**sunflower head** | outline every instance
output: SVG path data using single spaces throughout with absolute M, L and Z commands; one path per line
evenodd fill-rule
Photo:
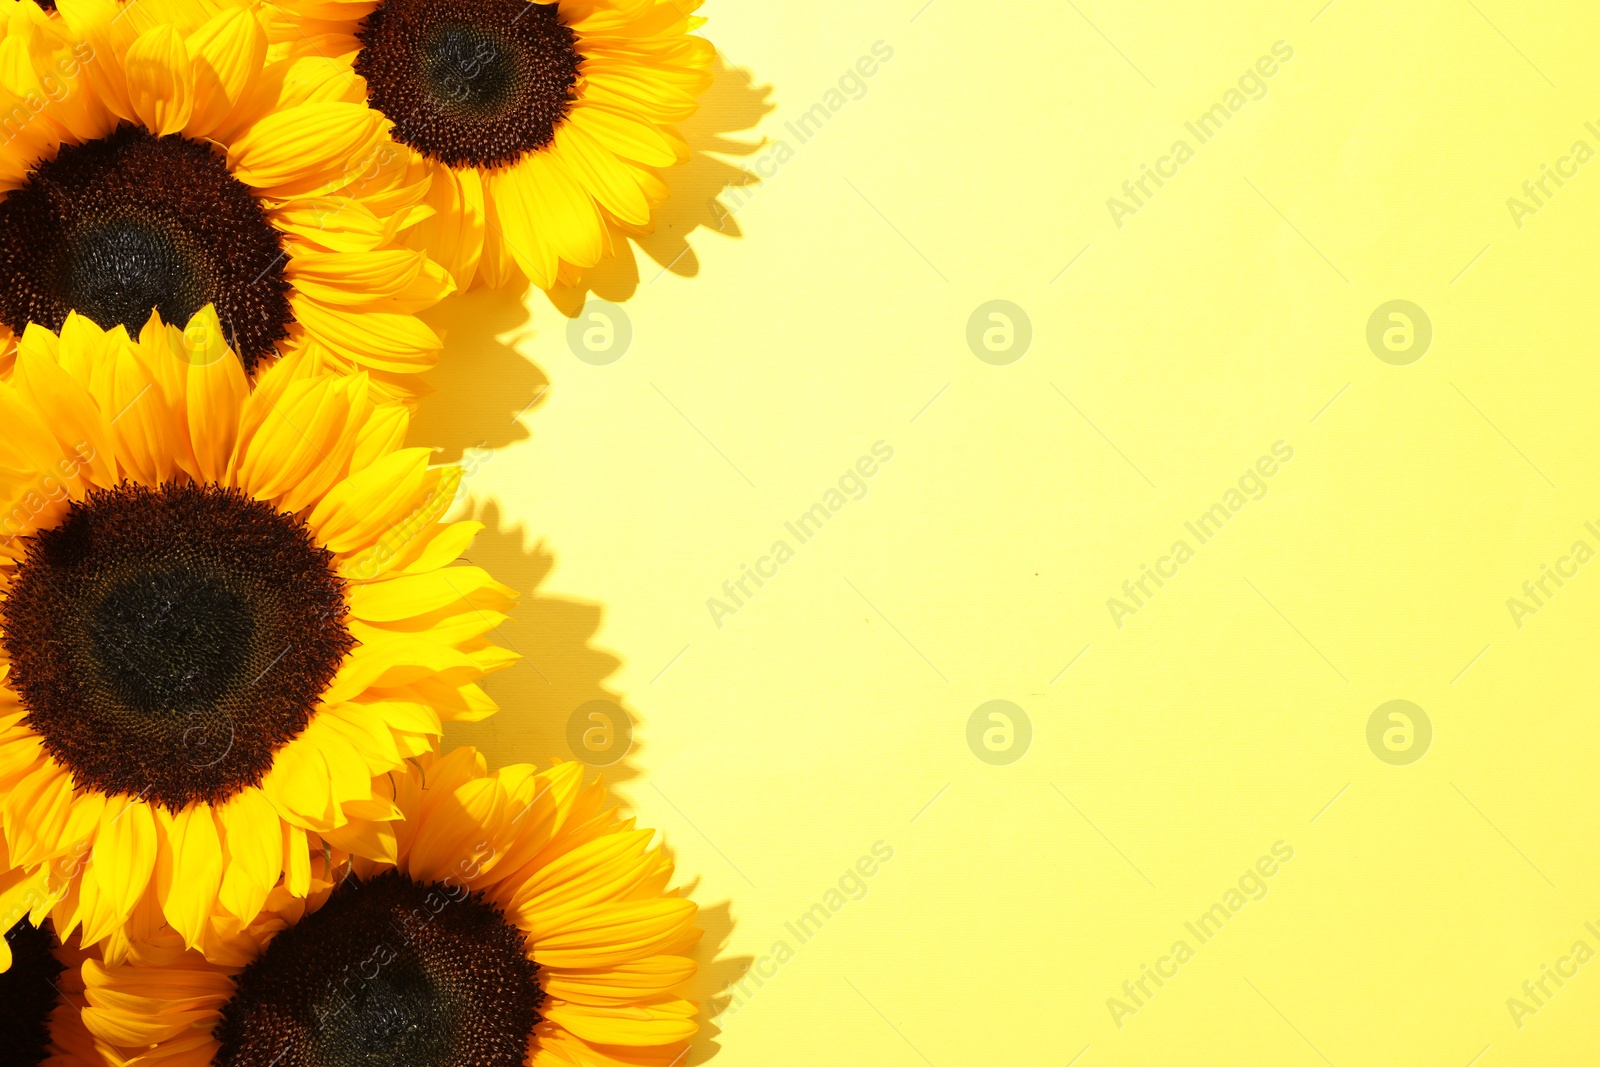
M 72 0 L 53 18 L 27 0 L 13 0 L 0 38 L 14 57 L 0 75 L 0 360 L 31 323 L 58 332 L 73 311 L 106 328 L 138 333 L 154 310 L 167 322 L 183 323 L 210 304 L 248 374 L 282 356 L 306 352 L 331 367 L 366 370 L 376 387 L 392 398 L 413 399 L 412 374 L 433 364 L 440 340 L 414 317 L 454 288 L 445 271 L 419 251 L 401 246 L 405 231 L 425 214 L 426 170 L 401 156 L 387 138 L 388 120 L 366 105 L 363 87 L 346 66 L 303 47 L 269 50 L 267 25 L 253 4 L 217 8 L 181 0 Z
M 5 935 L 6 950 L 12 961 L 10 968 L 0 976 L 0 1039 L 8 1049 L 17 1054 L 17 1063 L 35 1063 L 42 1059 L 49 1040 L 50 1015 L 59 997 L 57 986 L 65 966 L 54 956 L 54 936 L 47 925 L 41 928 L 22 921 Z
M 22 1067 L 99 1067 L 105 1061 L 95 1041 L 84 1027 L 81 1016 L 84 1005 L 81 965 L 87 954 L 73 944 L 61 945 L 48 921 L 38 927 L 25 920 L 12 927 L 0 940 L 0 955 L 10 963 L 0 977 L 0 1064 Z
M 685 954 L 696 940 L 694 904 L 666 891 L 672 864 L 649 845 L 651 836 L 608 810 L 602 786 L 584 786 L 576 763 L 539 773 L 524 764 L 489 774 L 479 754 L 463 748 L 443 758 L 423 757 L 394 778 L 393 800 L 402 813 L 394 861 L 344 857 L 336 884 L 287 914 L 264 914 L 237 943 L 242 950 L 230 960 L 208 962 L 169 937 L 135 949 L 119 964 L 88 964 L 86 1026 L 101 1039 L 147 1050 L 152 1064 L 183 1054 L 220 1067 L 333 1067 L 357 1063 L 374 1067 L 550 1064 L 665 1065 L 676 1061 L 695 1028 L 696 1006 L 680 994 L 695 968 Z
M 221 804 L 265 779 L 278 749 L 304 731 L 315 705 L 356 643 L 348 628 L 347 584 L 334 568 L 333 556 L 298 518 L 219 484 L 172 481 L 153 487 L 130 482 L 92 492 L 71 504 L 59 524 L 30 537 L 0 611 L 12 685 L 50 756 L 73 769 L 76 785 L 112 795 L 135 794 L 176 812 L 195 802 Z
M 525 154 L 547 148 L 571 111 L 581 63 L 576 33 L 560 21 L 556 4 L 530 4 L 528 0 L 485 0 L 472 4 L 388 0 L 369 13 L 361 28 L 354 70 L 366 80 L 370 104 L 396 123 L 390 135 L 425 156 L 452 167 L 498 167 L 513 164 Z
M 34 324 L 22 336 L 11 381 L 0 383 L 0 415 L 10 430 L 0 446 L 0 830 L 23 879 L 0 890 L 0 918 L 52 916 L 58 929 L 113 953 L 164 921 L 197 946 L 256 917 L 279 882 L 292 899 L 312 891 L 314 838 L 353 854 L 385 859 L 395 854 L 394 805 L 373 786 L 412 757 L 431 751 L 445 720 L 481 718 L 495 709 L 476 681 L 514 658 L 488 641 L 513 593 L 476 567 L 451 567 L 479 526 L 441 521 L 459 488 L 460 469 L 429 467 L 427 449 L 403 449 L 407 409 L 377 397 L 367 376 L 332 374 L 302 354 L 265 369 L 252 391 L 209 304 L 180 331 L 153 315 L 137 339 L 73 313 L 58 336 Z
M 235 978 L 234 989 L 213 1030 L 218 1064 L 251 1064 L 281 1050 L 290 1050 L 284 1062 L 294 1067 L 333 1064 L 512 1064 L 522 1062 L 545 999 L 522 932 L 494 905 L 462 887 L 417 882 L 392 868 L 366 879 L 352 877 L 342 882 L 321 907 L 281 933 Z M 368 975 L 347 984 L 347 976 L 365 969 Z
M 674 127 L 697 107 L 697 97 L 711 84 L 712 46 L 695 34 L 698 0 L 285 0 L 273 5 L 272 32 L 286 46 L 309 39 L 328 55 L 349 56 L 371 107 L 391 121 L 393 141 L 434 175 L 427 202 L 434 213 L 411 231 L 407 242 L 434 255 L 463 287 L 479 280 L 497 286 L 522 275 L 544 289 L 572 284 L 629 235 L 649 233 L 654 210 L 669 194 L 660 172 L 690 158 L 690 149 Z

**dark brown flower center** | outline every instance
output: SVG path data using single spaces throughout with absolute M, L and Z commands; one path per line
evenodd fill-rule
M 344 583 L 302 522 L 238 491 L 213 485 L 169 484 L 153 489 L 133 484 L 95 493 L 73 505 L 61 524 L 32 536 L 0 610 L 13 685 L 48 753 L 73 772 L 76 785 L 114 795 L 134 795 L 176 810 L 196 801 L 219 803 L 263 779 L 277 750 L 304 730 L 318 700 L 354 643 L 347 629 Z
M 224 1006 L 214 1034 L 221 1045 L 212 1062 L 218 1067 L 522 1067 L 543 1000 L 536 965 L 528 958 L 523 934 L 497 908 L 458 884 L 418 883 L 392 870 L 365 882 L 352 878 L 335 891 L 323 908 L 276 936 L 261 955 L 237 976 L 235 993 Z
M 207 144 L 177 135 L 157 137 L 140 127 L 125 124 L 105 138 L 63 146 L 55 158 L 35 165 L 23 184 L 0 199 L 0 320 L 19 335 L 30 321 L 56 331 L 74 309 L 107 330 L 120 324 L 136 335 L 156 309 L 164 322 L 181 326 L 207 303 L 214 304 L 229 341 L 249 372 L 286 337 L 291 319 L 283 242 L 250 189 L 230 174 L 222 155 Z
M 548 145 L 567 114 L 582 57 L 576 50 L 576 35 L 560 22 L 558 4 L 513 0 L 385 0 L 364 20 L 355 70 L 367 80 L 369 103 L 395 123 L 394 138 L 452 167 L 506 165 Z
M 55 939 L 48 925 L 37 929 L 23 919 L 4 936 L 13 956 L 12 968 L 0 974 L 0 1067 L 34 1067 L 44 1061 L 50 1040 L 49 1018 L 60 997 L 56 983 L 64 968 L 53 954 Z

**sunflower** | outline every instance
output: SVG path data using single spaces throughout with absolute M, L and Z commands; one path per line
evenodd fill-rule
M 414 398 L 416 373 L 434 364 L 442 342 L 415 316 L 454 289 L 448 274 L 424 254 L 401 244 L 404 230 L 426 214 L 427 169 L 402 158 L 386 138 L 387 119 L 366 106 L 361 82 L 344 65 L 303 49 L 272 50 L 262 15 L 248 6 L 217 7 L 194 0 L 74 0 L 50 16 L 29 0 L 0 0 L 0 239 L 0 361 L 8 361 L 16 339 L 31 322 L 58 331 L 72 310 L 107 328 L 141 329 L 154 308 L 166 322 L 184 323 L 211 303 L 248 375 L 278 357 L 305 351 L 331 368 L 367 371 L 382 396 Z
M 463 289 L 476 281 L 499 286 L 521 274 L 543 289 L 573 284 L 626 236 L 650 232 L 652 211 L 669 196 L 659 171 L 687 160 L 691 151 L 672 126 L 692 114 L 712 78 L 713 47 L 690 33 L 705 21 L 693 15 L 699 0 L 279 0 L 270 6 L 274 40 L 303 44 L 351 63 L 363 80 L 369 104 L 393 122 L 392 140 L 434 175 L 427 202 L 435 213 L 410 231 L 409 242 L 440 261 Z
M 679 994 L 696 969 L 684 954 L 698 938 L 692 901 L 666 893 L 672 862 L 650 846 L 651 833 L 609 811 L 602 784 L 583 785 L 580 764 L 562 763 L 543 773 L 523 764 L 488 773 L 481 755 L 467 747 L 443 757 L 424 756 L 394 778 L 393 800 L 403 813 L 392 858 L 339 863 L 338 884 L 283 915 L 267 912 L 235 942 L 232 957 L 210 962 L 169 935 L 137 947 L 120 963 L 87 963 L 85 1026 L 110 1046 L 141 1051 L 140 1067 L 318 1067 L 327 1063 L 458 1064 L 550 1067 L 677 1064 L 695 1027 L 696 1005 Z
M 436 744 L 443 720 L 478 720 L 496 709 L 476 681 L 516 658 L 487 640 L 515 595 L 478 567 L 451 566 L 482 526 L 438 521 L 458 492 L 460 468 L 430 468 L 427 449 L 402 447 L 408 409 L 376 398 L 368 376 L 330 374 L 303 358 L 280 360 L 261 374 L 252 392 L 209 304 L 180 331 L 153 316 L 136 341 L 74 312 L 58 337 L 34 324 L 21 337 L 14 372 L 0 389 L 0 724 L 0 830 L 24 880 L 0 889 L 0 921 L 29 914 L 114 956 L 133 938 L 168 922 L 191 946 L 256 916 L 281 874 L 292 895 L 311 891 L 313 841 L 375 858 L 392 854 L 396 811 L 373 782 Z
M 23 919 L 0 938 L 0 956 L 7 968 L 0 976 L 0 1063 L 44 1067 L 99 1067 L 104 1061 L 95 1041 L 83 1024 L 80 1013 L 85 1006 L 80 966 L 87 955 L 75 945 L 62 945 L 48 923 L 37 927 Z M 5 857 L 0 846 L 0 863 Z

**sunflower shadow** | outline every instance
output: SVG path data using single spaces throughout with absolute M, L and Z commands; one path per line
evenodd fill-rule
M 545 766 L 550 758 L 579 759 L 592 765 L 586 777 L 600 777 L 612 788 L 639 778 L 641 772 L 635 760 L 643 746 L 639 738 L 640 719 L 620 694 L 606 683 L 623 661 L 592 644 L 604 615 L 601 605 L 539 593 L 554 567 L 555 555 L 542 541 L 527 547 L 524 526 L 506 519 L 497 501 L 475 501 L 471 513 L 485 527 L 465 557 L 521 594 L 510 618 L 495 631 L 492 639 L 524 656 L 519 663 L 487 679 L 485 687 L 502 709 L 479 723 L 452 723 L 446 725 L 444 748 L 473 744 L 493 767 L 522 762 Z M 754 957 L 725 955 L 734 929 L 730 900 L 702 907 L 697 923 L 704 932 L 691 954 L 699 968 L 685 993 L 701 1005 L 700 1026 L 687 1055 L 672 1067 L 686 1067 L 704 1063 L 720 1052 L 720 1029 L 712 1020 L 728 1006 L 728 988 L 749 970 Z M 593 723 L 584 713 L 596 700 L 622 711 L 633 725 L 632 745 L 621 759 L 601 767 L 592 751 L 578 752 Z M 701 882 L 697 877 L 671 890 L 676 895 L 692 899 Z M 675 851 L 664 842 L 662 851 L 677 864 Z M 628 808 L 625 789 L 616 798 Z M 582 724 L 576 731 L 570 726 L 574 718 Z
M 656 211 L 654 232 L 620 242 L 615 254 L 586 272 L 579 286 L 557 288 L 546 295 L 567 318 L 577 317 L 590 294 L 618 303 L 633 296 L 639 288 L 642 267 L 636 250 L 642 250 L 655 267 L 644 267 L 650 283 L 668 272 L 689 278 L 699 273 L 699 260 L 688 238 L 701 227 L 731 238 L 742 237 L 732 206 L 720 199 L 726 189 L 757 183 L 755 175 L 722 157 L 749 157 L 765 148 L 764 140 L 744 140 L 728 136 L 753 130 L 773 108 L 771 86 L 758 86 L 751 71 L 727 66 L 719 53 L 712 68 L 714 79 L 695 114 L 677 126 L 693 153 L 689 162 L 662 173 L 671 190 L 671 198 Z
M 701 907 L 696 921 L 703 933 L 691 954 L 699 969 L 684 994 L 702 1006 L 697 1020 L 700 1028 L 691 1042 L 687 1056 L 671 1067 L 690 1067 L 707 1062 L 721 1050 L 720 1036 L 724 1032 L 715 1020 L 727 1007 L 731 999 L 728 988 L 746 973 L 754 962 L 754 956 L 725 954 L 735 925 L 732 915 L 732 901 L 724 901 Z M 674 890 L 675 895 L 692 898 L 701 886 L 697 878 Z M 676 857 L 669 845 L 662 845 L 663 851 L 676 862 Z
M 476 289 L 454 295 L 420 317 L 447 342 L 439 364 L 422 377 L 430 392 L 412 419 L 410 441 L 441 449 L 447 462 L 461 458 L 469 449 L 493 450 L 530 437 L 521 416 L 546 402 L 551 382 L 541 369 L 516 350 L 519 343 L 534 332 L 521 288 L 512 286 L 499 289 Z
M 477 747 L 494 767 L 518 762 L 547 766 L 550 758 L 579 759 L 593 766 L 602 766 L 608 782 L 625 782 L 637 777 L 638 719 L 621 695 L 605 683 L 621 665 L 621 659 L 592 645 L 604 612 L 600 605 L 539 592 L 554 567 L 555 555 L 542 541 L 525 548 L 525 527 L 505 519 L 497 502 L 474 501 L 473 517 L 486 525 L 464 557 L 519 593 L 519 599 L 508 620 L 490 634 L 492 641 L 521 655 L 521 661 L 485 680 L 484 687 L 502 710 L 480 722 L 447 724 L 445 747 L 467 744 Z M 633 741 L 621 758 L 607 764 L 608 746 L 623 747 L 631 734 Z

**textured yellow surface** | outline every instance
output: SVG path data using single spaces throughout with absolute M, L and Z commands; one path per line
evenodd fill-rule
M 606 773 L 644 824 L 659 827 L 708 914 L 705 991 L 721 1013 L 690 1057 L 730 1067 L 831 1064 L 1554 1065 L 1600 1058 L 1600 879 L 1596 635 L 1600 630 L 1600 366 L 1594 356 L 1595 240 L 1600 231 L 1600 16 L 1587 4 L 1493 0 L 1281 2 L 710 3 L 703 9 L 727 65 L 688 134 L 697 149 L 657 235 L 583 294 L 527 300 L 475 293 L 437 317 L 452 345 L 414 439 L 471 459 L 470 505 L 492 524 L 472 556 L 524 591 L 522 610 L 500 633 L 528 658 L 492 683 L 502 714 L 451 734 L 504 761 L 573 755 L 568 736 L 604 751 L 606 700 L 632 713 L 635 747 Z

